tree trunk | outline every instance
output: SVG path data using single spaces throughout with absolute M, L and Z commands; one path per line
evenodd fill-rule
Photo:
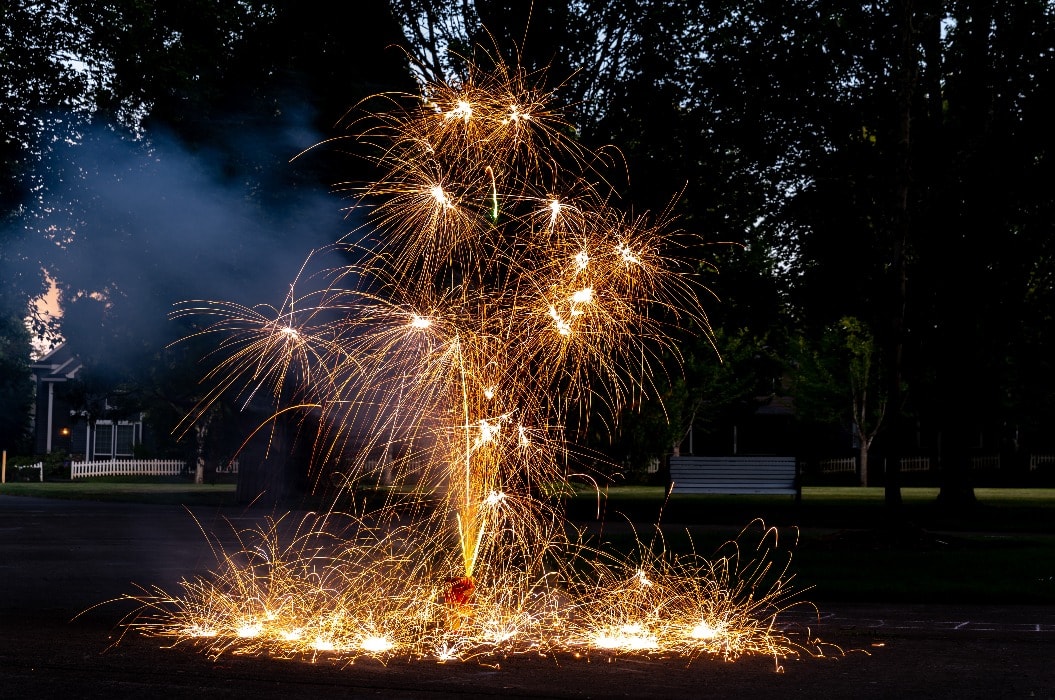
M 894 193 L 892 211 L 892 253 L 893 257 L 889 324 L 889 337 L 887 346 L 888 382 L 889 444 L 885 485 L 885 503 L 890 510 L 899 510 L 902 503 L 900 484 L 900 459 L 903 448 L 902 386 L 905 318 L 907 298 L 906 249 L 910 233 L 909 200 L 911 177 L 911 123 L 912 103 L 918 80 L 918 60 L 916 54 L 916 37 L 914 29 L 915 3 L 911 0 L 902 0 L 898 3 L 899 17 L 899 48 L 895 81 L 897 108 L 897 121 L 895 129 Z
M 205 467 L 206 442 L 210 425 L 214 414 L 211 411 L 200 418 L 194 426 L 196 450 L 195 484 L 204 484 Z
M 864 440 L 860 440 L 859 454 L 860 472 L 860 486 L 868 486 L 868 445 Z
M 978 349 L 986 331 L 987 295 L 991 294 L 987 279 L 991 261 L 977 245 L 989 243 L 989 234 L 1000 228 L 991 202 L 992 166 L 987 135 L 992 127 L 991 35 L 995 4 L 990 0 L 978 0 L 968 4 L 969 16 L 966 56 L 966 74 L 973 88 L 964 95 L 964 132 L 969 139 L 960 188 L 954 193 L 961 202 L 959 219 L 948 226 L 949 248 L 961 251 L 954 269 L 946 269 L 941 290 L 943 360 L 937 368 L 941 395 L 946 405 L 942 412 L 940 473 L 941 487 L 938 500 L 944 507 L 961 508 L 974 504 L 975 497 L 969 474 L 970 445 L 977 443 L 978 412 L 987 407 L 980 393 L 987 385 L 977 386 L 968 380 L 984 366 Z
M 947 434 L 943 433 L 941 441 L 941 450 L 939 458 L 940 476 L 940 490 L 936 501 L 946 508 L 960 510 L 973 506 L 976 502 L 975 494 L 969 478 L 970 451 L 967 446 L 972 439 L 970 425 L 965 421 L 951 428 Z

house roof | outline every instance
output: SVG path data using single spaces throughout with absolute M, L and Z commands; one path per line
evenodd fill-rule
M 81 361 L 68 347 L 66 343 L 62 343 L 35 362 L 29 367 L 41 382 L 61 382 L 75 378 L 77 374 L 83 367 Z
M 769 396 L 756 397 L 760 404 L 755 413 L 759 415 L 766 415 L 789 416 L 794 414 L 794 402 L 793 397 L 773 394 Z

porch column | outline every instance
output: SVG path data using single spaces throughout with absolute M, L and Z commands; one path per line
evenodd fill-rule
M 49 382 L 48 387 L 47 427 L 46 438 L 46 447 L 45 452 L 49 454 L 52 452 L 53 422 L 54 385 L 54 382 Z

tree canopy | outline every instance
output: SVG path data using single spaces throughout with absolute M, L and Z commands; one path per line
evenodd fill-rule
M 695 348 L 684 372 L 667 387 L 670 415 L 699 416 L 699 406 L 735 412 L 764 387 L 783 392 L 795 373 L 795 343 L 838 355 L 828 338 L 841 319 L 856 318 L 875 341 L 874 369 L 885 377 L 888 414 L 874 446 L 888 456 L 926 453 L 942 463 L 947 495 L 969 495 L 968 460 L 980 451 L 999 451 L 1013 460 L 1050 445 L 1043 427 L 1055 418 L 1053 202 L 1049 194 L 1053 139 L 1047 117 L 1055 71 L 1055 4 L 1047 0 L 904 0 L 850 4 L 816 0 L 682 3 L 664 0 L 377 1 L 337 10 L 290 2 L 66 2 L 53 0 L 3 8 L 0 53 L 5 99 L 0 100 L 0 200 L 3 204 L 2 293 L 23 308 L 46 287 L 45 270 L 61 285 L 68 314 L 63 330 L 86 348 L 104 335 L 142 356 L 159 316 L 143 300 L 165 307 L 182 297 L 243 292 L 248 301 L 273 301 L 304 254 L 354 228 L 326 193 L 339 183 L 370 177 L 346 128 L 360 98 L 381 91 L 415 92 L 414 76 L 463 76 L 467 59 L 520 65 L 562 103 L 570 134 L 592 148 L 615 144 L 625 177 L 611 179 L 611 197 L 633 212 L 670 210 L 681 227 L 707 241 L 680 251 L 715 295 L 709 309 L 719 346 Z M 784 367 L 735 361 L 743 350 L 784 360 Z M 705 367 L 722 355 L 735 376 L 721 377 Z M 327 144 L 289 162 L 310 145 Z

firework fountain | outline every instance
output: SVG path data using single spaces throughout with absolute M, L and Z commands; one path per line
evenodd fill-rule
M 616 417 L 629 400 L 652 394 L 666 358 L 678 358 L 677 335 L 685 329 L 709 333 L 692 265 L 678 266 L 666 218 L 628 217 L 611 206 L 601 155 L 583 149 L 526 73 L 506 66 L 484 72 L 472 66 L 461 84 L 429 83 L 418 98 L 388 96 L 385 110 L 372 110 L 361 139 L 375 145 L 379 179 L 358 193 L 356 208 L 368 213 L 363 237 L 336 244 L 344 258 L 314 291 L 300 294 L 298 278 L 280 306 L 250 308 L 227 302 L 187 302 L 176 314 L 206 317 L 225 357 L 205 378 L 214 388 L 186 421 L 198 420 L 221 395 L 240 392 L 244 402 L 266 395 L 280 402 L 276 415 L 302 410 L 318 418 L 315 465 L 338 465 L 349 485 L 385 473 L 384 502 L 369 508 L 333 510 L 286 524 L 283 517 L 238 535 L 242 547 L 230 554 L 217 545 L 218 569 L 210 576 L 183 581 L 180 595 L 152 588 L 130 597 L 142 604 L 125 627 L 202 647 L 209 653 L 256 653 L 350 660 L 363 656 L 446 660 L 529 652 L 542 654 L 641 653 L 734 659 L 747 652 L 783 657 L 804 649 L 779 630 L 776 617 L 792 604 L 786 558 L 779 557 L 775 531 L 759 526 L 750 546 L 739 540 L 710 558 L 668 553 L 657 536 L 630 555 L 605 550 L 568 524 L 552 495 L 569 489 L 567 425 L 596 416 Z

